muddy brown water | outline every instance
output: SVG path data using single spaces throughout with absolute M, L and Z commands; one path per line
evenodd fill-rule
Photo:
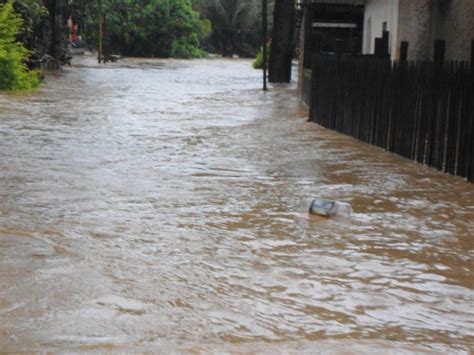
M 59 74 L 49 76 L 39 92 L 26 94 L 0 94 L 0 350 L 5 351 L 143 351 L 307 353 L 318 351 L 330 353 L 470 353 L 474 339 L 473 278 L 474 187 L 463 180 L 448 176 L 307 122 L 307 110 L 296 98 L 294 85 L 271 88 L 267 94 L 260 91 L 260 73 L 251 69 L 249 61 L 221 59 L 189 61 L 128 59 L 99 68 L 91 58 L 83 58 Z M 351 202 L 354 212 L 350 217 L 324 219 L 306 214 L 308 200 L 317 197 Z

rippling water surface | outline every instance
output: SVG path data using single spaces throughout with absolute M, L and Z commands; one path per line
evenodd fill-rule
M 294 87 L 277 87 L 264 94 L 260 89 L 260 73 L 251 69 L 249 61 L 231 60 L 174 61 L 129 59 L 100 68 L 87 57 L 59 74 L 50 76 L 38 92 L 24 95 L 0 94 L 0 349 L 5 351 L 116 350 L 150 350 L 264 352 L 312 352 L 316 350 L 399 353 L 416 351 L 469 353 L 474 339 L 473 279 L 474 187 L 461 179 L 450 177 L 306 122 L 307 112 L 295 97 Z M 306 214 L 307 202 L 316 196 L 352 203 L 353 215 L 328 220 Z

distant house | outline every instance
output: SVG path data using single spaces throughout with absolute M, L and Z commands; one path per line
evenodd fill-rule
M 309 99 L 311 76 L 311 67 L 313 54 L 318 53 L 333 53 L 338 52 L 350 54 L 362 54 L 364 20 L 365 0 L 301 0 L 299 3 L 302 13 L 302 18 L 300 36 L 300 55 L 299 78 L 299 94 L 303 101 L 309 104 Z
M 301 97 L 307 102 L 312 54 L 317 53 L 334 53 L 360 55 L 371 55 L 375 53 L 377 38 L 385 37 L 387 44 L 385 50 L 392 60 L 400 59 L 400 47 L 402 42 L 408 42 L 408 60 L 429 60 L 433 58 L 435 40 L 445 40 L 445 60 L 469 60 L 472 55 L 472 45 L 474 38 L 474 0 L 299 0 L 303 12 L 301 28 L 300 69 L 299 76 Z

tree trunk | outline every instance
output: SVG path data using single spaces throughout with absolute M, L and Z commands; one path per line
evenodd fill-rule
M 292 51 L 295 25 L 295 0 L 275 0 L 274 20 L 269 62 L 269 82 L 291 82 L 291 77 Z
M 50 1 L 45 1 L 45 5 L 49 12 L 51 32 L 49 51 L 51 56 L 59 60 L 61 53 L 61 15 L 59 6 L 60 4 L 60 0 L 48 0 Z

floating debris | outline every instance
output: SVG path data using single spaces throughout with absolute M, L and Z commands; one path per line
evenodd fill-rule
M 309 209 L 309 213 L 312 214 L 325 217 L 330 217 L 338 215 L 343 215 L 347 216 L 351 214 L 352 210 L 350 204 L 342 202 L 335 201 L 316 199 L 312 201 Z

